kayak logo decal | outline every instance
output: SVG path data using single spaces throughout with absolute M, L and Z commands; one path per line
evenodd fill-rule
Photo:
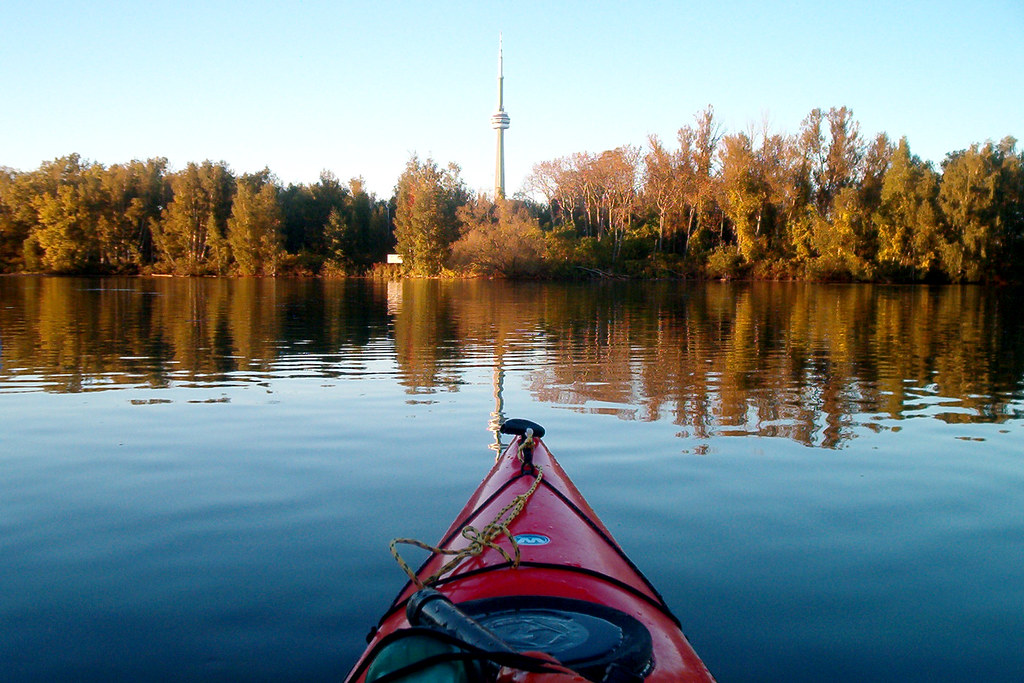
M 518 545 L 527 546 L 539 546 L 548 544 L 551 540 L 550 538 L 544 535 L 536 533 L 525 533 L 515 535 L 513 538 Z

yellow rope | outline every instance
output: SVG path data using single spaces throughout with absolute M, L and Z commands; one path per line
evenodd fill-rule
M 534 482 L 526 492 L 517 496 L 497 514 L 494 520 L 480 530 L 471 525 L 466 525 L 461 532 L 462 537 L 470 541 L 469 545 L 459 550 L 447 549 L 423 543 L 415 539 L 397 538 L 390 541 L 389 548 L 396 561 L 417 587 L 421 588 L 435 583 L 455 568 L 467 557 L 480 555 L 487 547 L 497 551 L 514 567 L 519 565 L 520 553 L 518 544 L 509 531 L 509 526 L 525 507 L 530 496 L 536 491 L 543 477 L 543 469 L 537 465 Z M 421 580 L 400 555 L 396 547 L 399 544 L 413 545 L 433 554 L 451 556 L 450 560 L 428 578 Z M 528 434 L 521 443 L 517 455 L 519 460 L 523 462 L 523 451 L 525 447 L 532 447 L 532 434 Z M 502 535 L 508 536 L 514 554 L 511 555 L 495 541 Z

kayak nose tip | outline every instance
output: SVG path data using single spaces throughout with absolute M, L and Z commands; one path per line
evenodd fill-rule
M 500 432 L 507 435 L 521 436 L 525 436 L 528 430 L 532 430 L 532 435 L 537 438 L 542 438 L 545 433 L 544 427 L 532 421 L 519 418 L 511 418 L 503 422 L 500 428 Z

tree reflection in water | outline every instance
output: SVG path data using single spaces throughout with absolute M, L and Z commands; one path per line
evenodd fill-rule
M 782 436 L 807 445 L 838 448 L 860 429 L 892 429 L 895 421 L 920 416 L 952 422 L 996 422 L 1021 418 L 1024 371 L 1024 324 L 1014 304 L 1016 292 L 972 287 L 903 287 L 774 283 L 519 284 L 484 281 L 407 280 L 402 282 L 247 279 L 103 279 L 12 277 L 0 279 L 0 391 L 70 392 L 179 385 L 231 385 L 299 375 L 356 379 L 386 372 L 412 395 L 459 391 L 469 373 L 486 367 L 495 400 L 491 429 L 503 418 L 502 386 L 521 379 L 536 399 L 581 411 L 612 413 L 626 420 L 673 420 L 686 436 L 741 435 Z

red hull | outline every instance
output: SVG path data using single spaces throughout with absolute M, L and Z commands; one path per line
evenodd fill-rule
M 478 556 L 467 558 L 433 586 L 456 604 L 472 600 L 527 594 L 571 598 L 613 607 L 639 620 L 651 632 L 654 668 L 644 680 L 652 682 L 709 681 L 715 680 L 691 647 L 659 594 L 626 556 L 542 442 L 534 438 L 533 464 L 543 471 L 542 481 L 518 516 L 508 525 L 511 535 L 534 534 L 551 540 L 543 545 L 520 544 L 520 566 L 514 567 L 497 551 L 487 548 Z M 498 460 L 438 545 L 456 550 L 469 545 L 460 532 L 467 525 L 483 528 L 516 496 L 528 492 L 536 477 L 516 458 L 521 437 L 517 437 Z M 385 635 L 409 626 L 403 606 L 418 587 L 410 582 L 404 587 L 380 623 L 366 653 Z M 416 574 L 422 579 L 431 576 L 450 558 L 433 554 Z M 511 542 L 504 535 L 496 541 L 511 554 Z M 358 675 L 350 681 L 364 680 L 360 665 L 352 670 Z

